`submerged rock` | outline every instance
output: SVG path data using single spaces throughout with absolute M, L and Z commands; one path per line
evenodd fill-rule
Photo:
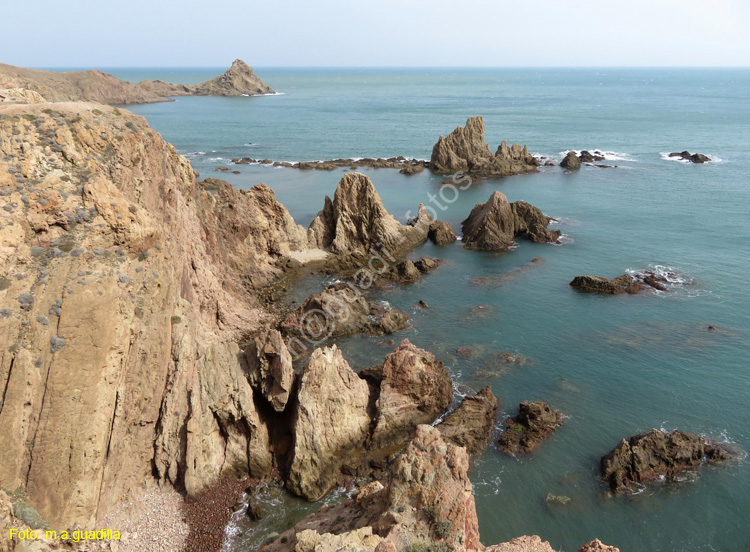
M 515 237 L 524 235 L 534 242 L 555 242 L 562 236 L 560 231 L 550 231 L 547 227 L 552 219 L 546 216 L 537 208 L 523 201 L 509 203 L 506 196 L 499 191 L 495 191 L 486 203 L 476 205 L 467 219 L 462 222 L 463 241 L 464 247 L 469 249 L 486 250 L 500 250 L 507 249 L 513 245 Z
M 535 453 L 544 439 L 556 431 L 557 427 L 563 423 L 563 413 L 552 410 L 548 404 L 543 402 L 532 402 L 524 401 L 519 406 L 519 413 L 515 418 L 511 418 L 506 421 L 506 429 L 500 437 L 498 442 L 500 450 L 509 454 L 528 453 Z
M 600 470 L 603 479 L 614 492 L 641 490 L 643 484 L 664 480 L 673 481 L 683 472 L 696 470 L 704 464 L 725 461 L 732 457 L 732 452 L 728 447 L 708 440 L 698 435 L 677 430 L 670 432 L 654 429 L 625 439 L 624 439 L 608 454 L 601 459 Z
M 497 415 L 498 401 L 488 385 L 475 395 L 465 397 L 460 406 L 454 411 L 441 423 L 437 427 L 444 440 L 465 447 L 470 456 L 477 456 L 483 452 L 492 435 Z

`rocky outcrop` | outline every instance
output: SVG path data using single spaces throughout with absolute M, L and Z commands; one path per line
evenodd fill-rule
M 429 228 L 428 237 L 434 244 L 440 246 L 449 244 L 455 242 L 457 239 L 456 235 L 452 227 L 448 222 L 440 221 L 433 221 Z
M 376 405 L 377 411 L 377 419 L 372 438 L 372 447 L 379 449 L 393 448 L 398 450 L 408 441 L 417 425 L 432 422 L 448 410 L 452 403 L 453 391 L 450 375 L 441 362 L 435 359 L 434 355 L 413 345 L 408 339 L 404 339 L 396 350 L 386 357 L 382 370 L 382 380 Z
M 281 333 L 277 329 L 264 332 L 248 344 L 245 354 L 248 365 L 248 380 L 268 401 L 276 412 L 283 412 L 291 394 L 294 379 L 293 359 L 283 340 Z
M 489 386 L 484 388 L 474 395 L 465 397 L 460 406 L 454 411 L 441 423 L 437 427 L 444 440 L 465 448 L 470 456 L 477 456 L 483 452 L 492 435 L 497 415 L 498 401 Z
M 349 173 L 340 180 L 333 201 L 326 197 L 324 208 L 311 223 L 308 233 L 310 246 L 327 250 L 338 256 L 355 255 L 367 258 L 373 255 L 372 251 L 384 257 L 387 262 L 398 257 L 426 240 L 430 221 L 429 217 L 421 205 L 417 218 L 412 224 L 402 225 L 386 210 L 370 179 L 361 173 Z
M 225 73 L 207 81 L 193 85 L 178 85 L 156 81 L 150 83 L 154 90 L 161 96 L 187 95 L 194 96 L 234 96 L 274 94 L 274 90 L 253 73 L 253 69 L 240 59 L 236 59 Z M 146 81 L 141 85 L 148 86 Z
M 608 454 L 601 459 L 600 469 L 603 480 L 613 492 L 634 491 L 642 490 L 642 485 L 664 480 L 673 481 L 681 474 L 687 471 L 695 471 L 704 464 L 725 461 L 732 457 L 732 451 L 727 447 L 708 440 L 698 435 L 677 430 L 669 432 L 653 429 L 652 430 L 624 439 Z
M 192 95 L 231 96 L 253 95 L 273 93 L 274 91 L 253 74 L 253 70 L 240 60 L 235 60 L 230 69 L 220 76 L 203 83 L 192 85 L 174 84 L 161 81 L 144 81 L 137 83 L 123 81 L 109 74 L 96 70 L 63 72 L 21 68 L 0 63 L 0 88 L 21 88 L 36 92 L 49 102 L 92 101 L 108 104 L 135 104 L 171 101 L 168 97 Z
M 300 377 L 296 418 L 294 422 L 294 447 L 287 485 L 292 492 L 310 500 L 317 500 L 327 493 L 341 475 L 341 468 L 345 464 L 356 467 L 362 462 L 365 442 L 369 436 L 370 418 L 367 411 L 369 400 L 369 389 L 367 383 L 354 372 L 335 345 L 330 348 L 318 349 L 314 351 Z
M 0 102 L 7 104 L 15 103 L 30 104 L 44 103 L 46 100 L 37 92 L 23 88 L 12 88 L 8 89 L 0 89 Z
M 536 452 L 544 439 L 556 431 L 557 427 L 563 423 L 563 413 L 552 410 L 548 404 L 543 402 L 532 402 L 524 401 L 519 406 L 519 413 L 515 418 L 511 418 L 506 421 L 506 429 L 500 437 L 498 443 L 500 450 L 509 454 L 530 454 Z
M 468 476 L 469 456 L 464 448 L 446 442 L 436 428 L 426 425 L 419 425 L 410 443 L 395 462 L 384 482 L 374 482 L 360 489 L 354 497 L 334 506 L 324 505 L 318 513 L 309 516 L 261 548 L 259 552 L 334 552 L 342 550 L 356 550 L 360 552 L 397 552 L 407 550 L 454 550 L 458 552 L 554 552 L 549 544 L 536 536 L 520 537 L 506 543 L 485 547 L 480 542 L 474 497 Z
M 681 152 L 673 152 L 669 154 L 669 157 L 678 157 L 682 159 L 693 163 L 700 164 L 711 161 L 711 158 L 705 155 L 697 153 L 693 154 L 687 151 Z
M 578 552 L 620 552 L 620 549 L 612 546 L 609 546 L 603 543 L 599 539 L 595 539 L 587 544 L 580 548 Z
M 438 260 L 427 256 L 414 261 L 407 259 L 391 266 L 389 270 L 378 277 L 381 283 L 386 284 L 390 282 L 405 283 L 412 283 L 418 281 L 422 275 L 430 272 L 436 269 L 442 262 Z
M 624 274 L 611 280 L 603 277 L 595 276 L 577 276 L 570 282 L 570 286 L 580 291 L 607 294 L 619 294 L 626 293 L 635 294 L 643 289 L 643 285 L 629 274 Z
M 569 151 L 565 157 L 560 164 L 560 166 L 567 169 L 572 170 L 580 169 L 582 165 L 581 160 L 574 151 Z
M 493 155 L 484 138 L 485 126 L 482 117 L 476 116 L 468 119 L 465 127 L 458 127 L 446 137 L 441 136 L 433 148 L 430 164 L 432 170 L 440 173 L 471 172 L 483 177 L 499 177 L 532 172 L 536 172 L 539 161 L 529 154 L 527 148 L 514 143 L 510 148 L 504 140 Z
M 358 288 L 344 283 L 339 283 L 328 287 L 321 293 L 310 296 L 299 309 L 287 316 L 280 326 L 284 335 L 309 340 L 319 343 L 329 338 L 338 337 L 359 333 L 380 334 L 390 334 L 405 328 L 409 319 L 405 313 L 391 308 L 383 304 L 367 300 Z
M 556 552 L 547 541 L 543 541 L 539 536 L 523 536 L 515 538 L 508 542 L 496 545 L 486 547 L 484 552 Z
M 500 250 L 507 249 L 514 244 L 514 238 L 522 235 L 534 242 L 555 242 L 562 236 L 560 231 L 550 231 L 547 227 L 552 219 L 543 215 L 539 209 L 525 202 L 520 201 L 509 203 L 507 197 L 499 191 L 495 191 L 486 203 L 476 205 L 467 219 L 462 222 L 463 241 L 464 247 L 471 249 L 486 250 Z
M 103 105 L 70 104 L 0 105 L 0 312 L 0 389 L 4 389 L 0 411 L 0 433 L 8 444 L 0 450 L 0 480 L 6 488 L 24 487 L 29 502 L 52 527 L 91 526 L 128 492 L 154 479 L 196 493 L 224 474 L 247 473 L 263 477 L 272 467 L 268 428 L 259 413 L 238 342 L 271 321 L 247 286 L 247 278 L 266 271 L 263 259 L 270 256 L 277 219 L 265 190 L 235 197 L 241 203 L 259 201 L 257 216 L 267 212 L 268 237 L 231 236 L 222 223 L 232 219 L 227 203 L 197 186 L 190 165 L 138 116 Z
M 427 165 L 426 161 L 401 156 L 386 158 L 355 158 L 336 159 L 321 161 L 309 161 L 295 162 L 275 161 L 268 159 L 257 159 L 246 157 L 232 159 L 232 163 L 238 165 L 258 164 L 305 170 L 311 170 L 332 171 L 338 168 L 344 168 L 355 170 L 361 167 L 380 169 L 400 169 L 400 174 L 411 175 L 421 173 Z

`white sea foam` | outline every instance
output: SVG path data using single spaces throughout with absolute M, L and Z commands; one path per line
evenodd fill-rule
M 561 159 L 565 157 L 569 151 L 574 151 L 575 155 L 580 155 L 583 150 L 587 151 L 593 155 L 603 156 L 605 161 L 616 161 L 637 162 L 637 160 L 628 153 L 609 151 L 598 149 L 585 149 L 579 150 L 567 150 L 558 153 Z
M 687 164 L 693 164 L 690 160 L 677 156 L 670 157 L 670 152 L 660 152 L 661 160 L 672 161 Z M 705 164 L 716 164 L 723 163 L 725 160 L 716 155 L 710 154 L 705 154 L 712 160 Z

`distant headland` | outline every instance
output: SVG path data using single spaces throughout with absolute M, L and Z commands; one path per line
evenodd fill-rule
M 38 93 L 47 101 L 55 102 L 66 101 L 95 101 L 107 104 L 138 104 L 170 101 L 171 96 L 250 96 L 276 93 L 272 89 L 253 73 L 253 69 L 240 59 L 236 59 L 226 72 L 210 80 L 193 85 L 175 84 L 158 80 L 133 83 L 124 81 L 98 70 L 76 71 L 64 72 L 22 68 L 0 63 L 0 89 L 25 89 Z

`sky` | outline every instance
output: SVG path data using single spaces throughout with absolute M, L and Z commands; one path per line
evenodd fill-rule
M 0 62 L 27 67 L 226 67 L 237 57 L 256 67 L 298 66 L 525 66 L 750 66 L 750 0 L 453 0 L 314 0 L 242 0 L 71 0 L 0 0 L 0 24 L 4 32 L 0 44 Z

